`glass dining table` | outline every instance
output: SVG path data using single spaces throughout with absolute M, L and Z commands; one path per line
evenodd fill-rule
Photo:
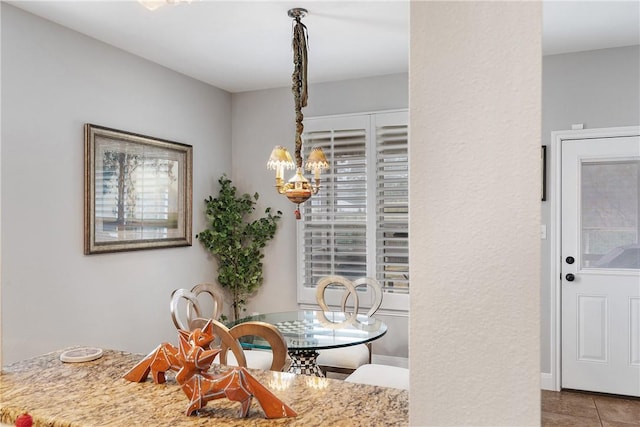
M 285 312 L 260 314 L 243 318 L 229 324 L 229 327 L 248 321 L 260 321 L 274 325 L 282 334 L 286 341 L 291 362 L 288 372 L 299 374 L 313 375 L 323 377 L 324 375 L 316 362 L 318 350 L 351 346 L 370 342 L 383 336 L 387 331 L 387 325 L 379 319 L 353 313 L 301 310 Z M 269 349 L 269 343 L 257 337 L 241 342 L 244 348 L 257 349 Z

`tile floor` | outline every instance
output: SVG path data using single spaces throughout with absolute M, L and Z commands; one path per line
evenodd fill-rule
M 573 391 L 556 392 L 542 390 L 542 427 L 570 426 L 583 427 L 623 427 L 640 426 L 640 398 L 628 398 Z

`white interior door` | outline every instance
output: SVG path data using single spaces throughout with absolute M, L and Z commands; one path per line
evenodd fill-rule
M 562 159 L 562 265 L 562 387 L 566 388 L 636 396 L 640 396 L 640 178 L 640 137 L 598 138 L 562 141 L 561 155 Z

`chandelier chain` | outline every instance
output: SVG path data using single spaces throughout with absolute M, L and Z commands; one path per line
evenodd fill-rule
M 287 149 L 279 145 L 274 148 L 267 163 L 267 168 L 276 170 L 276 189 L 278 193 L 284 195 L 298 207 L 294 211 L 296 219 L 302 219 L 299 206 L 320 190 L 320 173 L 330 167 L 325 155 L 320 147 L 313 147 L 304 166 L 308 171 L 314 171 L 313 184 L 303 174 L 302 146 L 303 142 L 302 136 L 304 128 L 302 108 L 307 106 L 308 94 L 307 73 L 308 53 L 308 36 L 306 27 L 300 20 L 306 15 L 307 11 L 301 8 L 296 8 L 288 11 L 288 16 L 293 18 L 292 29 L 293 71 L 291 88 L 294 96 L 295 112 L 295 163 Z M 296 171 L 294 176 L 285 182 L 283 175 L 284 169 L 290 169 L 295 167 Z
M 299 16 L 296 16 L 293 31 L 292 45 L 294 56 L 294 70 L 292 76 L 292 90 L 294 95 L 296 128 L 295 145 L 295 150 L 296 166 L 302 169 L 302 157 L 301 152 L 302 148 L 303 118 L 302 108 L 307 106 L 308 93 L 307 88 L 307 30 L 305 25 L 301 23 Z

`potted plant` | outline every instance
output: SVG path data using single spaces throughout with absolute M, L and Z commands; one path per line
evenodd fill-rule
M 234 320 L 240 319 L 240 311 L 245 309 L 248 297 L 259 288 L 263 281 L 262 267 L 263 251 L 267 244 L 274 236 L 277 229 L 277 223 L 283 213 L 279 211 L 273 214 L 270 207 L 265 209 L 265 216 L 252 220 L 245 218 L 255 211 L 255 207 L 259 194 L 250 195 L 246 193 L 238 196 L 236 186 L 223 174 L 218 181 L 220 185 L 218 196 L 205 199 L 206 207 L 206 216 L 209 224 L 208 228 L 195 236 L 218 262 L 218 282 L 223 288 L 227 289 L 231 296 Z

